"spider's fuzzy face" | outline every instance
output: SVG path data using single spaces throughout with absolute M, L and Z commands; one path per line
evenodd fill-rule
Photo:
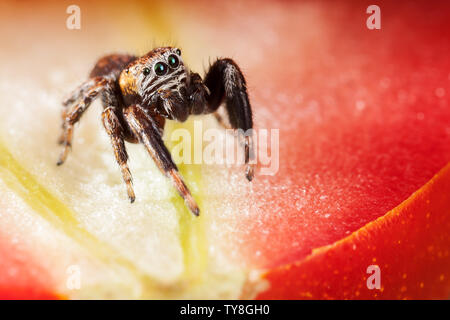
M 190 73 L 183 63 L 180 50 L 172 47 L 161 47 L 153 50 L 135 61 L 124 70 L 122 72 L 119 81 L 120 86 L 125 98 L 134 100 L 134 102 L 148 108 L 152 108 L 152 111 L 169 119 L 174 119 L 180 121 L 185 121 L 189 114 L 189 105 L 188 101 L 187 90 L 190 80 Z

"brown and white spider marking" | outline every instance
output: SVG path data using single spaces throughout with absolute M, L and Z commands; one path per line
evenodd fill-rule
M 161 171 L 170 178 L 191 212 L 199 216 L 199 209 L 163 142 L 162 137 L 165 119 L 184 121 L 191 115 L 214 113 L 220 122 L 220 118 L 216 112 L 220 105 L 225 101 L 225 106 L 232 128 L 245 130 L 252 129 L 252 113 L 247 93 L 245 78 L 237 65 L 232 59 L 219 59 L 211 65 L 203 81 L 199 74 L 191 72 L 183 63 L 180 49 L 169 47 L 161 47 L 153 50 L 141 57 L 115 54 L 101 58 L 90 73 L 89 79 L 78 87 L 63 103 L 65 107 L 63 111 L 63 132 L 59 142 L 63 147 L 57 165 L 63 164 L 71 147 L 74 126 L 95 98 L 101 97 L 104 109 L 102 116 L 103 124 L 111 140 L 117 162 L 119 163 L 130 201 L 134 202 L 135 196 L 132 184 L 132 178 L 127 163 L 128 157 L 124 142 L 142 143 Z M 252 154 L 252 136 L 245 136 L 244 144 L 245 148 L 246 178 L 251 181 L 254 174 L 253 166 L 248 162 Z

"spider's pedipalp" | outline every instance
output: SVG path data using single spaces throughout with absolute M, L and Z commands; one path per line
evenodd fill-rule
M 147 113 L 140 105 L 131 105 L 124 110 L 124 115 L 127 123 L 134 135 L 138 137 L 140 142 L 144 145 L 162 173 L 171 178 L 174 185 L 180 195 L 184 198 L 185 202 L 190 210 L 195 215 L 199 216 L 199 210 L 198 206 L 178 171 L 177 167 L 173 161 L 170 153 L 163 142 L 160 132 L 160 128 L 157 122 L 151 117 Z
M 191 106 L 190 107 L 190 113 L 196 115 L 204 113 L 207 108 L 207 99 L 210 94 L 209 88 L 203 83 L 202 79 L 199 74 L 195 73 L 190 73 L 190 84 L 188 93 Z
M 71 107 L 67 107 L 63 112 L 63 126 L 62 124 L 63 132 L 62 137 L 60 138 L 60 142 L 63 146 L 63 149 L 58 160 L 57 165 L 62 165 L 65 161 L 67 157 L 72 144 L 73 132 L 73 127 L 75 123 L 79 121 L 82 115 L 87 109 L 92 102 L 105 88 L 108 84 L 108 80 L 103 77 L 96 77 L 91 79 L 89 88 L 85 90 L 82 97 L 79 98 L 79 102 Z

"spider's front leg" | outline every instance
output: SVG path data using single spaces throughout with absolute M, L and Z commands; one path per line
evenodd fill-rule
M 254 166 L 248 162 L 254 157 L 252 132 L 247 130 L 253 129 L 252 113 L 247 92 L 245 79 L 241 71 L 235 62 L 230 59 L 219 59 L 212 65 L 206 75 L 203 83 L 208 88 L 207 103 L 207 108 L 203 113 L 209 113 L 216 112 L 223 101 L 225 101 L 225 107 L 229 120 L 230 124 L 233 129 L 239 129 L 243 130 L 245 134 L 244 138 L 246 173 L 246 177 L 250 182 L 254 176 Z
M 124 131 L 122 126 L 113 108 L 112 107 L 108 107 L 104 109 L 102 115 L 102 119 L 104 127 L 107 133 L 110 138 L 114 151 L 115 157 L 120 167 L 122 173 L 123 179 L 126 183 L 128 196 L 132 204 L 135 200 L 135 195 L 132 184 L 132 177 L 127 163 L 128 159 L 128 155 L 125 147 L 124 138 Z
M 179 194 L 184 198 L 186 204 L 192 213 L 197 216 L 199 215 L 199 208 L 192 196 L 189 190 L 178 171 L 177 167 L 173 161 L 170 153 L 164 144 L 161 134 L 161 129 L 157 122 L 139 105 L 131 105 L 124 110 L 124 115 L 127 123 L 133 133 L 145 147 L 159 168 L 166 176 L 170 177 Z

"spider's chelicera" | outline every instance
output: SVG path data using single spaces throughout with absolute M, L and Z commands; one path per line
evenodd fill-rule
M 164 47 L 153 50 L 141 57 L 115 54 L 101 58 L 90 73 L 89 79 L 78 87 L 63 103 L 65 107 L 63 111 L 63 132 L 59 142 L 64 146 L 57 165 L 63 164 L 71 147 L 74 126 L 94 99 L 101 97 L 104 110 L 102 114 L 103 124 L 111 140 L 117 162 L 120 166 L 123 178 L 127 187 L 128 197 L 132 203 L 135 199 L 131 175 L 127 163 L 128 156 L 125 146 L 125 141 L 132 143 L 142 143 L 161 171 L 170 178 L 191 212 L 198 216 L 199 208 L 183 180 L 162 139 L 165 119 L 184 121 L 191 115 L 214 113 L 220 122 L 220 116 L 215 112 L 224 101 L 231 128 L 246 130 L 252 129 L 252 113 L 247 93 L 245 78 L 237 65 L 232 59 L 219 59 L 210 66 L 204 80 L 196 73 L 192 72 L 184 65 L 179 48 Z M 252 156 L 252 135 L 246 135 L 244 140 L 245 150 L 246 177 L 251 182 L 255 171 L 249 161 Z

